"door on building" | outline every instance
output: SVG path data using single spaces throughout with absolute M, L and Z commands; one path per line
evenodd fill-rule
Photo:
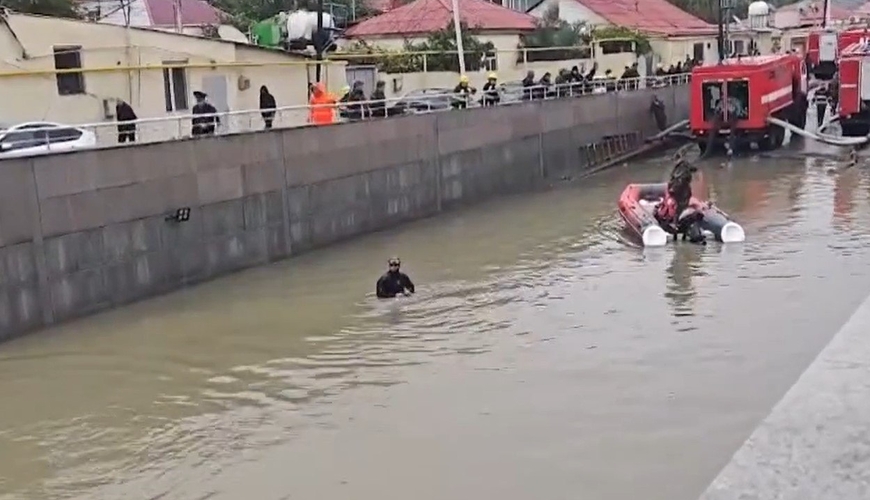
M 220 75 L 210 75 L 203 77 L 202 83 L 202 91 L 206 93 L 209 101 L 216 109 L 220 114 L 229 111 L 228 100 L 228 89 L 226 76 Z M 231 125 L 229 117 L 222 117 L 220 127 L 225 130 L 234 130 Z
M 704 47 L 704 42 L 693 43 L 693 59 L 698 62 L 703 62 L 705 54 Z
M 348 66 L 346 69 L 346 76 L 349 87 L 356 81 L 360 81 L 363 82 L 364 90 L 366 96 L 370 96 L 374 88 L 377 75 L 377 71 L 375 66 Z

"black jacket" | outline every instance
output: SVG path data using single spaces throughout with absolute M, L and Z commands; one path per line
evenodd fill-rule
M 400 271 L 392 272 L 389 271 L 379 278 L 376 284 L 376 294 L 378 298 L 392 298 L 402 293 L 406 290 L 413 294 L 415 290 L 414 284 L 406 274 Z

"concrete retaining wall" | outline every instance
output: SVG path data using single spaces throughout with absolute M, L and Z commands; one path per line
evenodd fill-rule
M 868 297 L 735 455 L 699 500 L 861 500 L 870 498 L 870 297 Z
M 610 134 L 649 134 L 656 131 L 648 109 L 654 92 L 666 102 L 672 122 L 688 115 L 688 90 L 684 87 L 669 88 L 383 120 L 325 127 L 283 130 L 88 151 L 0 162 L 0 338 L 160 293 L 235 270 L 283 258 L 299 252 L 496 195 L 531 190 L 563 177 L 582 173 L 580 150 Z M 180 207 L 192 207 L 190 221 L 182 223 L 166 222 L 165 216 Z

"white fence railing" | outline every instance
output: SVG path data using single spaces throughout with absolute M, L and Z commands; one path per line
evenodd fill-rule
M 263 130 L 267 127 L 264 113 L 273 113 L 272 128 L 283 129 L 309 125 L 310 104 L 278 107 L 270 110 L 247 110 L 223 112 L 212 115 L 194 115 L 190 114 L 141 119 L 125 122 L 115 121 L 85 124 L 52 126 L 33 124 L 16 127 L 0 132 L 0 159 L 115 145 L 150 143 L 183 139 L 194 136 L 192 122 L 195 117 L 212 116 L 217 118 L 215 132 L 205 135 L 220 135 Z M 493 95 L 478 89 L 472 94 L 454 94 L 452 89 L 428 89 L 381 101 L 338 102 L 336 121 L 354 121 L 411 114 L 417 114 L 466 109 L 488 105 L 501 106 L 536 100 L 566 99 L 610 92 L 630 92 L 635 90 L 686 84 L 690 74 L 635 79 L 596 79 L 591 81 L 566 83 L 561 85 L 503 86 L 498 89 L 498 101 L 485 100 Z

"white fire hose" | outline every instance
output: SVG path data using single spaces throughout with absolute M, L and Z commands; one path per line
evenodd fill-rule
M 767 121 L 772 124 L 783 128 L 790 131 L 795 134 L 827 144 L 838 146 L 855 146 L 865 144 L 870 142 L 870 137 L 838 137 L 817 133 L 809 132 L 786 121 L 772 117 L 768 117 Z

